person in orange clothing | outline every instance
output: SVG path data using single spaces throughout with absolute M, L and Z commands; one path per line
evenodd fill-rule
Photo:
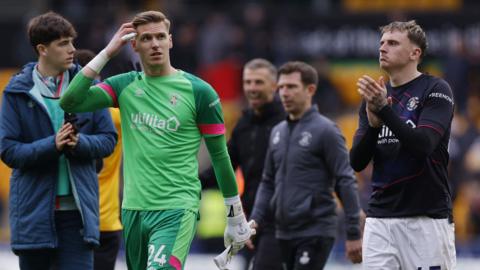
M 94 270 L 103 270 L 114 269 L 116 259 L 120 244 L 122 227 L 120 220 L 120 207 L 119 184 L 121 177 L 120 172 L 121 170 L 122 152 L 120 120 L 120 113 L 118 108 L 109 108 L 112 120 L 117 130 L 118 136 L 118 142 L 112 154 L 103 160 L 103 167 L 98 177 L 99 181 L 100 229 L 100 246 L 94 252 Z
M 113 152 L 111 155 L 103 159 L 103 166 L 98 176 L 99 186 L 100 222 L 100 246 L 94 250 L 94 270 L 113 270 L 120 245 L 121 239 L 122 225 L 120 219 L 120 195 L 119 197 L 121 176 L 122 150 L 122 136 L 120 122 L 120 112 L 118 108 L 109 108 L 112 119 L 118 134 L 118 140 Z M 81 66 L 85 66 L 95 55 L 92 51 L 83 49 L 75 51 L 75 58 Z
M 11 169 L 6 165 L 0 161 L 0 242 L 8 239 L 7 213 L 8 205 L 9 185 L 9 181 L 11 173 Z

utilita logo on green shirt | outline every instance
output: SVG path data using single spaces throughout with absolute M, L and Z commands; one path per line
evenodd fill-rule
M 165 131 L 176 132 L 180 126 L 180 122 L 178 120 L 175 116 L 169 117 L 167 120 L 159 118 L 156 114 L 137 112 L 139 113 L 131 113 L 131 128 L 146 132 L 150 132 L 161 133 Z

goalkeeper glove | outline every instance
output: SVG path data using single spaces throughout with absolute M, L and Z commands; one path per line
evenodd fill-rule
M 255 229 L 251 228 L 250 224 L 246 221 L 239 195 L 229 198 L 225 198 L 225 203 L 227 210 L 227 226 L 225 230 L 224 237 L 224 241 L 225 247 L 232 246 L 232 253 L 235 254 L 242 249 L 246 242 L 251 236 L 255 234 Z

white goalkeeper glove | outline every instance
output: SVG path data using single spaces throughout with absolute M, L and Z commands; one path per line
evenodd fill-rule
M 238 253 L 238 251 L 242 249 L 246 242 L 251 236 L 255 234 L 255 229 L 251 228 L 250 224 L 246 221 L 239 195 L 229 198 L 225 198 L 225 203 L 227 210 L 227 225 L 224 234 L 224 241 L 225 247 L 231 246 L 231 252 L 234 254 Z

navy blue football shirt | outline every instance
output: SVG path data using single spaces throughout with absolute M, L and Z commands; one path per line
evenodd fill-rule
M 374 129 L 377 135 L 376 144 L 373 140 L 373 168 L 372 181 L 373 191 L 370 198 L 367 215 L 373 217 L 394 217 L 427 216 L 435 218 L 450 218 L 452 210 L 451 191 L 448 181 L 447 167 L 449 158 L 448 147 L 451 123 L 453 116 L 454 105 L 452 92 L 448 84 L 444 80 L 429 75 L 423 74 L 402 86 L 394 87 L 387 85 L 387 95 L 392 98 L 393 103 L 391 109 L 401 122 L 403 130 L 409 132 L 422 129 L 428 129 L 427 133 L 437 137 L 438 143 L 432 147 L 434 151 L 425 156 L 416 155 L 412 150 L 423 145 L 415 145 L 416 141 L 408 140 L 403 140 L 394 134 L 392 124 L 386 121 L 381 129 Z M 355 133 L 353 152 L 357 143 L 363 139 L 369 128 L 364 102 L 361 107 L 359 114 L 359 128 Z

